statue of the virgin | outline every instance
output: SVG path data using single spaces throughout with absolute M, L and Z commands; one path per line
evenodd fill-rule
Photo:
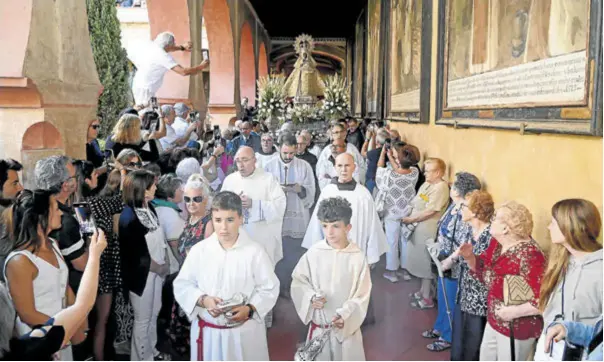
M 298 58 L 294 65 L 294 69 L 288 78 L 285 84 L 286 96 L 294 98 L 294 103 L 316 103 L 319 96 L 323 96 L 324 92 L 324 85 L 320 75 L 316 67 L 316 63 L 312 56 L 312 51 L 314 48 L 314 43 L 312 37 L 306 34 L 302 34 L 296 38 L 295 44 L 295 48 Z

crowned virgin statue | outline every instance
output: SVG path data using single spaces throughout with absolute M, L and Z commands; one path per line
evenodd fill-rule
M 311 54 L 314 47 L 314 43 L 312 37 L 303 33 L 295 39 L 295 48 L 298 58 L 294 65 L 294 69 L 286 81 L 285 85 L 286 97 L 293 97 L 295 104 L 314 104 L 318 101 L 317 97 L 324 95 L 324 85 L 320 75 L 316 67 L 316 63 Z

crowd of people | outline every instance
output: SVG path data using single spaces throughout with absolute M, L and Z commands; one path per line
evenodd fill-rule
M 552 208 L 549 230 L 552 243 L 548 257 L 533 238 L 533 216 L 525 206 L 512 200 L 497 206 L 477 175 L 458 171 L 450 184 L 445 178 L 447 165 L 442 158 L 423 158 L 417 146 L 406 143 L 398 132 L 381 122 L 349 118 L 330 123 L 328 145 L 314 144 L 311 132 L 285 124 L 279 132 L 269 132 L 263 124 L 245 117 L 224 130 L 204 128 L 196 113 L 180 103 L 153 108 L 125 109 L 106 141 L 98 140 L 99 121 L 89 123 L 86 161 L 62 156 L 50 156 L 36 163 L 34 190 L 24 190 L 18 176 L 23 167 L 15 160 L 0 160 L 1 210 L 0 359 L 19 359 L 114 359 L 119 354 L 129 354 L 131 360 L 269 360 L 266 330 L 272 326 L 272 311 L 279 297 L 293 304 L 301 321 L 309 326 L 306 345 L 295 353 L 307 357 L 317 339 L 325 342 L 312 358 L 323 360 L 365 360 L 361 327 L 375 321 L 371 278 L 383 277 L 393 284 L 418 279 L 420 288 L 409 296 L 409 304 L 418 311 L 435 308 L 439 311 L 433 327 L 423 332 L 429 351 L 450 351 L 452 360 L 517 360 L 559 358 L 572 344 L 584 347 L 584 358 L 602 359 L 602 248 L 599 240 L 602 219 L 594 203 L 581 199 L 560 200 Z

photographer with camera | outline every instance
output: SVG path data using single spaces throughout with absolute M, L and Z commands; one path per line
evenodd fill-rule
M 164 150 L 169 150 L 177 147 L 186 145 L 190 139 L 197 138 L 194 133 L 202 123 L 198 120 L 186 125 L 186 129 L 182 132 L 182 127 L 176 123 L 177 115 L 175 107 L 168 105 L 163 105 L 161 108 L 164 115 L 164 119 L 166 126 L 166 136 L 159 139 Z M 195 116 L 195 112 L 191 112 L 191 115 Z
M 367 170 L 365 184 L 368 189 L 372 194 L 376 184 L 376 174 L 378 166 L 378 162 L 384 146 L 391 143 L 390 134 L 385 128 L 376 129 L 374 125 L 370 125 L 367 132 L 367 136 L 362 153 L 366 158 L 367 162 Z M 369 142 L 376 143 L 378 147 L 367 152 Z
M 119 120 L 114 127 L 113 132 L 105 146 L 106 151 L 114 155 L 118 155 L 123 149 L 131 149 L 137 152 L 144 161 L 154 162 L 159 158 L 160 150 L 155 142 L 146 142 L 150 139 L 154 139 L 158 133 L 154 132 L 143 131 L 141 125 L 141 119 L 137 116 L 126 112 Z M 144 119 L 150 129 L 154 127 L 154 121 L 152 116 L 148 116 Z M 157 122 L 163 124 L 160 117 Z

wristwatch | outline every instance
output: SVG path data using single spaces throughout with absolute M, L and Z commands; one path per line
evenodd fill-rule
M 251 304 L 246 304 L 246 305 L 250 310 L 248 316 L 249 320 L 250 319 L 252 318 L 254 314 L 254 310 Z

